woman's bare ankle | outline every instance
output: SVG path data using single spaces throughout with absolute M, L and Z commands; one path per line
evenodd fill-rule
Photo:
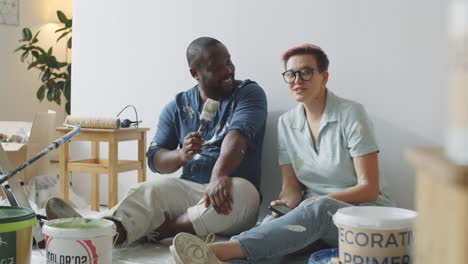
M 232 259 L 245 259 L 245 256 L 241 248 L 240 249 L 240 244 L 236 241 L 229 241 L 225 242 L 219 242 L 208 245 L 209 247 L 215 255 L 219 260 L 224 261 Z

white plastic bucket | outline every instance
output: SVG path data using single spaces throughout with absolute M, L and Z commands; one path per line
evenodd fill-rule
M 413 226 L 417 213 L 411 210 L 389 207 L 365 206 L 353 206 L 339 209 L 333 217 L 333 221 L 338 228 L 339 238 L 339 250 L 340 260 L 342 264 L 351 263 L 355 264 L 366 263 L 392 263 L 407 264 L 411 263 L 411 249 L 413 241 Z
M 102 219 L 72 218 L 66 218 L 49 221 L 43 226 L 43 232 L 46 236 L 46 255 L 48 264 L 111 264 L 112 258 L 113 238 L 116 232 L 115 224 L 110 220 Z

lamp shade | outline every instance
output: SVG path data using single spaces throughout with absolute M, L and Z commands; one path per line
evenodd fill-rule
M 47 0 L 45 1 L 44 2 L 44 19 L 49 23 L 58 23 L 60 22 L 57 16 L 57 10 L 59 10 L 63 12 L 69 19 L 72 18 L 72 0 Z

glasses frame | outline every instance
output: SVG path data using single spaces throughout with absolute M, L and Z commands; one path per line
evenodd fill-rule
M 320 70 L 316 68 L 309 67 L 305 67 L 297 71 L 295 71 L 289 70 L 282 73 L 283 79 L 286 83 L 290 84 L 295 82 L 297 78 L 297 74 L 299 74 L 300 78 L 304 81 L 308 81 L 309 80 L 313 77 L 314 71 L 319 71 L 320 73 Z M 306 79 L 303 78 L 301 71 L 305 69 L 309 69 L 312 70 L 312 74 L 310 78 Z M 285 75 L 285 74 L 289 72 L 292 72 L 294 75 L 294 79 L 290 82 L 287 81 Z

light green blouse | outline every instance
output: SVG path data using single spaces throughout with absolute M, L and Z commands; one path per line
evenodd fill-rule
M 315 148 L 304 111 L 304 104 L 299 104 L 295 107 L 281 116 L 278 123 L 278 152 L 280 165 L 291 164 L 297 178 L 306 187 L 304 199 L 341 191 L 357 185 L 357 177 L 352 158 L 379 151 L 372 124 L 365 110 L 361 104 L 341 98 L 327 89 L 325 109 L 322 118 Z M 395 205 L 380 187 L 380 194 L 376 204 L 380 205 L 389 206 Z

